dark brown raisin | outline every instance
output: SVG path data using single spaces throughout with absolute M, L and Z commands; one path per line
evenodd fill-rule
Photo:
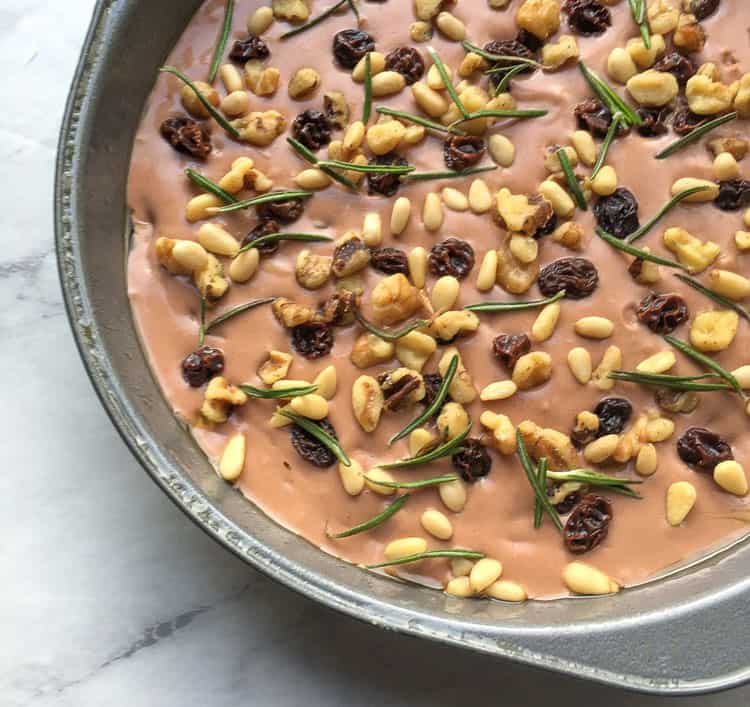
M 327 468 L 333 466 L 336 462 L 336 457 L 330 449 L 308 432 L 295 424 L 290 427 L 291 442 L 296 452 L 306 461 L 318 468 Z M 327 418 L 316 423 L 328 434 L 328 435 L 338 440 L 336 430 Z
M 685 135 L 691 132 L 705 123 L 707 119 L 703 116 L 698 115 L 689 110 L 689 108 L 683 106 L 678 109 L 674 115 L 672 122 L 672 127 L 675 133 L 679 135 Z
M 477 164 L 483 157 L 486 151 L 486 143 L 481 137 L 471 136 L 452 135 L 445 140 L 443 152 L 446 166 L 451 170 L 460 171 L 464 170 Z
M 492 460 L 487 450 L 481 443 L 479 439 L 473 438 L 467 438 L 461 443 L 462 451 L 452 456 L 452 462 L 454 467 L 461 475 L 465 481 L 472 483 L 486 476 L 491 472 Z
M 550 209 L 547 221 L 537 229 L 533 235 L 533 238 L 538 239 L 546 236 L 554 232 L 558 225 L 558 218 L 555 212 Z
M 391 51 L 386 57 L 385 69 L 395 71 L 404 76 L 407 85 L 411 85 L 421 79 L 425 71 L 425 65 L 421 54 L 417 49 L 410 47 L 401 47 Z
M 653 65 L 653 70 L 670 73 L 674 75 L 680 85 L 685 85 L 690 78 L 696 73 L 696 68 L 690 59 L 677 52 L 671 52 L 660 59 Z
M 714 202 L 719 209 L 726 211 L 733 211 L 750 206 L 750 180 L 735 179 L 734 180 L 724 181 L 719 183 L 719 193 Z
M 333 43 L 333 54 L 340 65 L 344 68 L 349 69 L 353 69 L 357 64 L 366 54 L 375 50 L 375 43 L 373 37 L 367 32 L 357 29 L 347 29 L 339 32 L 334 36 Z
M 680 296 L 674 293 L 666 294 L 649 293 L 640 303 L 637 310 L 637 316 L 639 320 L 655 333 L 663 335 L 671 333 L 690 317 L 686 301 Z
M 624 429 L 632 414 L 632 405 L 627 399 L 615 397 L 602 399 L 593 410 L 599 419 L 599 426 L 596 435 L 598 437 L 613 434 L 620 434 Z
M 494 356 L 510 371 L 512 371 L 520 357 L 530 352 L 531 348 L 531 342 L 529 338 L 526 334 L 499 334 L 493 341 L 492 348 Z
M 245 246 L 260 238 L 280 232 L 281 228 L 279 222 L 273 219 L 266 219 L 261 221 L 243 238 L 242 245 Z M 279 248 L 279 242 L 275 242 L 259 246 L 258 250 L 260 254 L 266 256 L 271 255 L 277 252 Z
M 735 459 L 731 446 L 717 434 L 705 428 L 691 427 L 677 440 L 677 452 L 682 461 L 701 471 L 712 473 L 717 465 L 722 462 Z
M 525 46 L 532 52 L 538 52 L 544 44 L 544 41 L 532 33 L 525 29 L 521 28 L 516 36 L 516 40 Z
M 669 106 L 660 108 L 640 108 L 636 111 L 642 122 L 637 128 L 638 133 L 643 137 L 656 137 L 661 136 L 667 133 L 669 129 L 667 123 L 668 119 L 671 114 L 671 109 Z
M 241 63 L 245 63 L 254 59 L 262 60 L 266 59 L 271 55 L 268 47 L 264 40 L 255 35 L 249 35 L 246 39 L 236 40 L 229 54 L 229 58 L 233 61 Z
M 197 388 L 203 385 L 215 376 L 221 374 L 224 369 L 224 355 L 221 350 L 208 346 L 202 346 L 202 347 L 186 356 L 182 363 L 182 372 L 184 379 L 188 382 L 191 387 Z
M 577 491 L 573 491 L 569 493 L 559 502 L 555 506 L 558 515 L 565 515 L 571 512 L 574 507 L 581 501 L 581 494 Z M 554 484 L 547 488 L 547 495 L 551 497 L 559 490 L 560 486 L 559 484 Z
M 591 551 L 604 541 L 607 536 L 610 522 L 613 516 L 611 503 L 606 498 L 593 494 L 588 494 L 576 505 L 565 524 L 563 534 L 566 547 L 571 553 L 580 554 Z
M 632 192 L 626 188 L 620 186 L 611 195 L 599 198 L 594 205 L 594 213 L 599 227 L 611 235 L 619 239 L 623 239 L 637 230 L 640 225 L 638 215 L 638 201 Z
M 314 109 L 308 109 L 296 117 L 292 124 L 292 131 L 293 137 L 311 150 L 316 151 L 331 142 L 332 125 L 324 113 Z
M 284 201 L 274 202 L 266 202 L 256 207 L 256 213 L 261 220 L 273 220 L 283 224 L 289 224 L 298 220 L 304 212 L 305 204 L 304 200 L 296 198 Z
M 356 296 L 353 292 L 343 289 L 339 289 L 331 295 L 320 307 L 319 312 L 319 316 L 322 321 L 335 326 L 346 326 L 354 322 L 354 309 L 356 302 Z
M 409 274 L 409 267 L 407 254 L 402 250 L 390 247 L 372 249 L 370 263 L 373 268 L 378 271 L 388 275 L 400 273 L 407 275 Z
M 538 280 L 539 287 L 544 297 L 551 297 L 564 289 L 568 299 L 582 299 L 592 294 L 598 286 L 598 273 L 595 266 L 587 259 L 579 257 L 565 257 L 552 262 L 541 270 Z
M 161 125 L 160 133 L 176 151 L 191 155 L 199 159 L 205 159 L 212 152 L 212 144 L 207 130 L 193 119 L 185 117 L 174 117 L 166 119 Z
M 568 16 L 568 24 L 575 33 L 585 36 L 601 34 L 611 25 L 611 15 L 610 10 L 595 0 L 566 0 L 562 8 Z
M 407 374 L 402 376 L 396 380 L 393 379 L 392 373 L 383 373 L 378 379 L 384 398 L 384 405 L 385 409 L 392 412 L 404 409 L 413 403 L 413 399 L 409 399 L 410 394 L 419 389 L 421 384 L 419 377 Z
M 720 4 L 720 0 L 689 0 L 688 6 L 689 8 L 689 12 L 695 16 L 698 21 L 700 21 L 712 15 L 718 8 Z
M 442 377 L 438 372 L 433 374 L 424 374 L 423 377 L 426 393 L 424 398 L 421 402 L 428 408 L 435 400 L 443 381 Z
M 584 101 L 575 106 L 574 112 L 579 128 L 590 131 L 594 136 L 605 137 L 613 118 L 612 113 L 606 108 L 602 102 L 595 98 L 591 98 Z M 626 136 L 630 129 L 624 125 L 621 120 L 616 133 L 618 137 Z
M 368 190 L 370 195 L 379 194 L 388 197 L 394 196 L 397 192 L 401 184 L 400 176 L 396 174 L 376 173 L 368 173 L 367 177 L 368 183 Z M 386 166 L 394 165 L 399 166 L 407 166 L 408 163 L 406 159 L 395 153 L 390 153 L 385 155 L 373 158 L 369 160 L 369 165 Z
M 526 44 L 518 39 L 508 39 L 488 42 L 484 47 L 484 51 L 497 56 L 511 57 L 511 59 L 503 60 L 491 63 L 491 68 L 501 68 L 514 65 L 513 57 L 533 60 L 535 57 L 534 50 L 530 49 Z M 504 74 L 501 72 L 490 74 L 493 85 L 497 86 Z M 534 67 L 531 65 L 519 73 L 530 73 L 534 71 Z
M 334 343 L 334 339 L 333 332 L 330 326 L 324 322 L 314 321 L 296 326 L 292 330 L 292 345 L 295 350 L 309 360 L 314 360 L 320 358 L 329 354 L 333 347 Z
M 428 264 L 430 272 L 438 277 L 450 275 L 462 280 L 470 273 L 475 263 L 475 256 L 474 251 L 470 244 L 457 238 L 451 237 L 433 246 L 428 257 Z

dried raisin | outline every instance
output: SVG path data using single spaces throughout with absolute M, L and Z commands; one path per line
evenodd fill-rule
M 224 356 L 223 352 L 219 349 L 208 346 L 203 346 L 196 351 L 189 354 L 182 362 L 182 373 L 184 378 L 189 385 L 196 388 L 200 387 L 213 377 L 222 373 L 225 365 Z
M 689 312 L 685 300 L 680 296 L 674 293 L 666 294 L 649 293 L 640 303 L 637 312 L 638 319 L 648 327 L 652 332 L 663 335 L 671 333 L 679 326 L 689 318 Z
M 432 374 L 424 374 L 423 377 L 426 393 L 424 398 L 421 402 L 428 407 L 434 402 L 443 383 L 443 377 L 438 373 L 434 373 Z
M 443 153 L 446 166 L 451 170 L 462 171 L 477 164 L 483 157 L 486 152 L 486 143 L 482 138 L 473 136 L 452 135 L 445 140 Z
M 270 52 L 268 47 L 264 40 L 255 35 L 249 35 L 246 39 L 236 40 L 229 54 L 229 58 L 233 61 L 241 63 L 245 63 L 253 59 L 264 60 L 270 56 Z
M 570 299 L 581 299 L 589 296 L 595 291 L 598 285 L 598 273 L 595 266 L 587 259 L 579 257 L 565 257 L 552 262 L 541 270 L 538 281 L 540 289 L 544 296 L 549 297 L 553 296 L 562 290 L 566 290 L 566 297 Z
M 339 32 L 334 36 L 333 43 L 333 54 L 340 65 L 344 68 L 349 69 L 353 69 L 357 64 L 366 54 L 375 50 L 375 43 L 373 37 L 367 32 L 357 29 L 347 29 Z
M 650 108 L 644 107 L 640 108 L 636 111 L 642 122 L 637 128 L 638 133 L 643 137 L 656 137 L 664 135 L 668 132 L 667 120 L 671 114 L 671 109 L 669 106 L 660 108 Z
M 531 49 L 528 45 L 519 39 L 510 39 L 506 40 L 498 40 L 487 43 L 484 47 L 485 52 L 498 56 L 509 57 L 508 59 L 494 62 L 491 64 L 491 68 L 500 68 L 509 67 L 515 65 L 514 58 L 519 58 L 531 60 L 535 58 L 535 49 Z M 491 82 L 496 86 L 501 80 L 504 74 L 501 72 L 490 74 Z M 527 67 L 519 73 L 530 73 L 535 70 L 532 64 Z
M 717 434 L 705 428 L 691 427 L 678 439 L 677 446 L 678 455 L 683 461 L 699 470 L 712 473 L 715 467 L 721 462 L 735 459 L 731 446 Z
M 307 323 L 296 326 L 292 330 L 292 345 L 295 350 L 309 360 L 314 360 L 320 358 L 329 354 L 333 347 L 334 343 L 334 339 L 333 332 L 330 326 L 324 322 L 316 321 Z
M 294 222 L 300 218 L 304 212 L 305 204 L 302 199 L 296 198 L 283 201 L 275 201 L 266 202 L 256 207 L 256 212 L 259 218 L 264 221 L 271 220 L 285 224 L 289 224 Z
M 568 16 L 568 24 L 575 33 L 585 36 L 601 34 L 611 25 L 611 15 L 610 10 L 595 0 L 566 0 L 562 9 Z
M 596 436 L 600 437 L 612 434 L 620 434 L 625 428 L 632 414 L 632 405 L 627 399 L 615 397 L 602 399 L 593 410 L 599 419 L 599 425 Z
M 200 159 L 205 159 L 212 152 L 212 144 L 207 130 L 193 119 L 181 116 L 166 119 L 161 125 L 160 130 L 161 135 L 176 150 Z
M 461 279 L 465 278 L 471 271 L 475 263 L 475 256 L 473 248 L 466 242 L 452 237 L 432 246 L 428 260 L 428 265 L 431 273 L 439 277 L 449 275 Z
M 674 75 L 680 85 L 685 85 L 690 78 L 696 73 L 696 68 L 690 59 L 677 52 L 672 52 L 659 59 L 652 68 L 656 71 L 670 73 Z
M 588 494 L 576 505 L 565 524 L 563 534 L 566 547 L 571 553 L 580 554 L 591 551 L 604 541 L 607 536 L 610 522 L 613 516 L 611 503 L 606 498 L 593 494 Z
M 326 116 L 321 112 L 314 109 L 308 109 L 296 117 L 292 124 L 292 133 L 294 138 L 311 150 L 316 151 L 331 142 L 332 125 Z
M 336 457 L 330 449 L 308 432 L 295 424 L 290 429 L 291 442 L 296 452 L 306 461 L 318 468 L 327 468 L 333 466 L 336 461 Z M 335 429 L 327 418 L 317 423 L 327 434 L 337 440 L 337 434 Z
M 719 209 L 726 211 L 733 211 L 750 206 L 750 181 L 741 179 L 733 179 L 735 180 L 724 181 L 719 183 L 719 193 L 714 202 Z
M 577 491 L 573 491 L 569 493 L 559 502 L 555 506 L 558 515 L 565 515 L 571 512 L 574 507 L 581 501 L 581 494 Z M 547 488 L 547 495 L 551 497 L 559 490 L 560 486 L 559 484 L 554 484 Z
M 407 275 L 409 274 L 409 267 L 407 254 L 403 251 L 399 249 L 391 247 L 375 248 L 371 252 L 371 259 L 370 263 L 373 268 L 378 271 L 388 275 L 400 273 Z
M 353 292 L 344 289 L 340 289 L 335 292 L 320 306 L 318 315 L 320 319 L 328 324 L 336 326 L 346 326 L 354 322 L 354 308 L 356 304 L 356 296 Z
M 492 349 L 495 357 L 510 371 L 514 370 L 515 365 L 520 357 L 530 352 L 531 348 L 531 342 L 529 338 L 526 334 L 499 334 L 493 341 Z
M 492 460 L 487 450 L 481 443 L 479 439 L 473 438 L 467 438 L 461 443 L 462 451 L 452 456 L 452 462 L 454 467 L 461 475 L 465 481 L 472 483 L 486 476 L 490 473 L 492 465 Z
M 281 228 L 279 222 L 273 219 L 263 219 L 243 238 L 242 245 L 245 246 L 260 238 L 280 232 Z M 279 241 L 258 246 L 258 250 L 260 254 L 266 256 L 271 255 L 277 252 L 279 248 Z
M 619 186 L 612 195 L 599 198 L 594 206 L 594 213 L 599 227 L 611 235 L 619 239 L 623 239 L 639 229 L 640 225 L 638 215 L 638 201 L 632 192 L 626 188 Z
M 584 101 L 575 106 L 574 112 L 579 128 L 590 131 L 594 136 L 605 137 L 613 118 L 612 113 L 606 108 L 602 102 L 597 99 L 592 98 Z M 621 121 L 616 132 L 617 137 L 626 136 L 630 129 Z
M 720 0 L 689 0 L 688 4 L 689 12 L 695 16 L 698 21 L 705 19 L 714 13 L 718 8 L 720 4 Z
M 422 57 L 419 51 L 411 47 L 400 47 L 390 52 L 386 57 L 385 69 L 395 71 L 404 76 L 407 85 L 411 85 L 421 79 L 425 71 L 425 65 Z
M 387 197 L 391 197 L 395 195 L 400 187 L 401 181 L 400 176 L 396 174 L 380 173 L 368 173 L 367 177 L 369 194 L 379 194 Z M 370 165 L 383 166 L 408 166 L 407 160 L 394 152 L 368 160 Z
M 703 116 L 697 115 L 684 105 L 678 109 L 674 115 L 672 123 L 672 127 L 675 133 L 679 135 L 685 135 L 691 132 L 705 123 L 707 119 Z

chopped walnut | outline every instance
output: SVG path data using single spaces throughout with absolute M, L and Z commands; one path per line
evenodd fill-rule
M 372 299 L 373 315 L 378 322 L 389 325 L 403 321 L 413 315 L 420 307 L 422 303 L 417 290 L 402 273 L 398 273 L 391 276 L 381 279 L 372 291 Z
M 236 387 L 232 385 L 223 377 L 219 376 L 212 379 L 207 386 L 203 404 L 200 412 L 205 421 L 211 423 L 222 423 L 227 421 L 234 407 L 244 405 L 247 401 L 247 395 Z
M 552 207 L 548 201 L 540 197 L 530 199 L 524 195 L 514 195 L 508 188 L 502 188 L 497 194 L 496 198 L 497 208 L 496 218 L 500 226 L 512 232 L 521 233 L 525 235 L 532 236 L 543 226 L 547 224 L 552 215 Z

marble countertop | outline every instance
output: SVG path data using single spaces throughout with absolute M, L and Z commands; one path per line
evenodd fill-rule
M 4 0 L 0 4 L 0 62 L 5 67 L 3 125 L 0 129 L 0 154 L 6 175 L 0 195 L 3 247 L 0 251 L 0 362 L 6 376 L 0 426 L 11 433 L 2 446 L 3 472 L 0 476 L 0 631 L 0 704 L 4 707 L 161 707 L 261 705 L 409 705 L 413 707 L 487 703 L 517 705 L 606 703 L 611 707 L 667 705 L 667 700 L 638 696 L 379 631 L 327 611 L 264 578 L 219 547 L 181 515 L 154 486 L 127 451 L 97 401 L 76 352 L 61 301 L 53 249 L 52 204 L 53 167 L 58 127 L 69 83 L 94 1 Z M 721 695 L 680 700 L 685 706 L 736 707 L 750 703 L 750 688 Z

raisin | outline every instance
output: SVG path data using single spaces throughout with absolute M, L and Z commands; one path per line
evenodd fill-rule
M 229 58 L 233 61 L 241 63 L 245 63 L 254 59 L 262 60 L 266 59 L 271 55 L 268 47 L 264 40 L 255 35 L 250 35 L 246 38 L 235 42 L 229 54 Z
M 613 434 L 620 434 L 624 429 L 632 414 L 632 405 L 627 399 L 615 397 L 602 399 L 593 410 L 599 419 L 599 426 L 596 435 L 598 437 Z
M 176 151 L 191 155 L 199 159 L 205 159 L 212 152 L 212 146 L 209 134 L 206 129 L 194 120 L 186 117 L 173 117 L 165 120 L 160 127 L 160 133 Z
M 674 75 L 680 85 L 685 85 L 690 78 L 696 73 L 696 69 L 691 60 L 677 52 L 671 52 L 660 59 L 653 65 L 653 70 L 670 73 Z
M 579 257 L 565 257 L 552 262 L 541 270 L 538 280 L 539 287 L 543 295 L 547 297 L 553 296 L 563 289 L 566 291 L 566 297 L 570 299 L 582 299 L 592 294 L 598 286 L 598 273 L 595 266 L 587 259 Z
M 474 250 L 467 242 L 451 237 L 433 246 L 428 257 L 428 265 L 431 273 L 438 277 L 450 275 L 462 280 L 470 273 L 475 263 L 475 257 Z
M 529 338 L 526 334 L 499 334 L 493 341 L 492 348 L 494 356 L 510 371 L 514 370 L 515 365 L 520 357 L 530 352 L 531 348 L 531 342 Z
M 364 31 L 356 29 L 347 29 L 339 32 L 334 36 L 333 43 L 333 52 L 336 59 L 343 68 L 349 69 L 353 69 L 357 64 L 366 54 L 375 50 L 375 43 L 373 37 L 368 33 Z
M 734 179 L 733 180 L 725 181 L 719 183 L 719 193 L 714 202 L 719 209 L 726 211 L 733 211 L 750 206 L 750 180 Z
M 410 394 L 419 389 L 421 384 L 420 379 L 416 376 L 407 374 L 402 376 L 397 380 L 393 380 L 391 373 L 385 373 L 378 377 L 378 382 L 380 385 L 384 398 L 384 406 L 387 411 L 397 411 L 408 407 L 410 402 L 409 398 Z
M 343 289 L 339 289 L 331 295 L 319 308 L 319 317 L 328 324 L 336 326 L 345 326 L 354 322 L 354 308 L 356 304 L 356 296 L 353 292 Z
M 443 380 L 442 376 L 438 373 L 433 374 L 427 374 L 423 375 L 423 380 L 426 392 L 425 396 L 421 402 L 428 408 L 436 399 Z
M 487 450 L 481 443 L 479 439 L 473 438 L 467 438 L 461 443 L 462 451 L 452 456 L 452 462 L 454 467 L 461 475 L 465 481 L 472 483 L 489 474 L 491 470 L 492 460 Z
M 580 554 L 591 551 L 604 541 L 607 536 L 610 522 L 613 516 L 611 503 L 606 498 L 593 494 L 588 494 L 576 505 L 565 524 L 563 534 L 566 547 L 571 553 Z
M 306 461 L 318 468 L 327 468 L 333 466 L 336 461 L 336 457 L 330 449 L 308 432 L 295 424 L 290 429 L 291 442 L 296 452 Z M 337 440 L 337 434 L 334 427 L 327 418 L 316 422 L 326 433 Z
M 273 219 L 264 219 L 259 222 L 244 238 L 241 246 L 245 246 L 260 238 L 280 232 L 281 228 L 279 223 Z M 258 247 L 259 254 L 267 256 L 277 252 L 279 248 L 279 243 L 275 242 L 262 245 Z
M 449 169 L 457 171 L 462 171 L 477 164 L 483 157 L 486 151 L 486 143 L 482 138 L 473 136 L 452 135 L 445 140 L 443 152 L 445 164 Z
M 525 29 L 521 28 L 517 35 L 516 40 L 526 47 L 532 52 L 538 52 L 544 44 L 544 41 L 532 33 Z
M 610 10 L 595 0 L 566 0 L 562 9 L 568 16 L 568 24 L 575 33 L 585 36 L 601 34 L 611 25 L 611 15 Z
M 673 118 L 672 125 L 673 131 L 679 135 L 686 135 L 702 125 L 706 122 L 706 118 L 694 113 L 686 107 L 682 107 L 678 109 Z
M 597 99 L 591 98 L 575 106 L 574 112 L 579 128 L 590 131 L 594 136 L 605 137 L 613 118 L 612 113 L 606 108 L 602 102 Z M 616 132 L 619 138 L 628 134 L 629 128 L 621 121 Z
M 718 9 L 721 0 L 689 0 L 688 6 L 689 8 L 689 12 L 695 16 L 698 21 L 705 19 L 711 15 Z
M 682 461 L 699 470 L 712 473 L 717 465 L 722 462 L 735 459 L 731 446 L 717 434 L 705 428 L 691 427 L 677 440 L 677 452 Z
M 369 194 L 380 194 L 387 197 L 393 197 L 397 192 L 401 183 L 400 176 L 396 174 L 378 173 L 368 173 L 367 177 Z M 407 166 L 408 163 L 406 159 L 395 153 L 391 153 L 371 159 L 370 158 L 369 165 L 387 166 L 391 165 L 402 166 Z
M 311 150 L 316 151 L 331 142 L 332 125 L 326 116 L 321 112 L 314 109 L 308 109 L 296 117 L 292 124 L 292 133 L 294 138 Z
M 619 239 L 623 239 L 637 230 L 640 225 L 638 215 L 638 203 L 633 193 L 625 187 L 619 187 L 611 195 L 599 198 L 594 206 L 594 213 L 599 227 L 611 235 Z
M 391 247 L 372 249 L 370 263 L 373 268 L 378 271 L 388 275 L 400 273 L 408 276 L 409 270 L 408 258 L 405 252 L 399 249 Z
M 565 496 L 559 503 L 555 504 L 555 508 L 559 516 L 560 515 L 565 515 L 571 512 L 575 506 L 579 504 L 581 497 L 579 491 L 572 491 Z M 547 488 L 547 496 L 554 496 L 559 489 L 560 485 L 556 484 Z
M 386 57 L 385 62 L 385 69 L 395 71 L 404 76 L 407 85 L 411 85 L 421 79 L 425 71 L 425 65 L 422 57 L 419 51 L 411 47 L 402 47 L 392 50 Z
M 492 41 L 484 46 L 484 51 L 499 56 L 506 56 L 511 58 L 492 63 L 491 68 L 499 68 L 508 67 L 514 65 L 513 57 L 533 60 L 535 57 L 534 50 L 519 39 L 509 39 Z M 504 74 L 501 72 L 490 74 L 493 85 L 497 86 Z M 531 73 L 536 69 L 531 65 L 527 65 L 529 66 L 518 73 Z
M 333 347 L 334 341 L 333 331 L 329 325 L 324 322 L 314 321 L 296 326 L 292 330 L 292 345 L 295 350 L 309 360 L 314 360 L 320 358 L 329 354 Z
M 558 225 L 558 218 L 555 212 L 550 209 L 549 213 L 549 217 L 546 222 L 537 229 L 533 234 L 533 238 L 538 239 L 547 236 L 554 232 Z
M 666 294 L 649 293 L 640 303 L 637 310 L 637 316 L 639 320 L 655 333 L 663 335 L 672 333 L 678 327 L 689 318 L 689 312 L 685 300 L 680 296 L 674 293 Z
M 222 373 L 224 369 L 224 355 L 221 350 L 208 346 L 203 346 L 196 351 L 189 354 L 182 362 L 182 372 L 184 379 L 188 382 L 190 386 L 196 388 L 200 387 L 213 377 Z
M 270 220 L 277 221 L 284 224 L 289 224 L 298 220 L 304 212 L 305 205 L 302 199 L 296 198 L 284 201 L 276 202 L 266 202 L 256 207 L 256 212 L 259 218 L 265 221 Z
M 643 137 L 656 137 L 664 135 L 668 132 L 667 120 L 671 114 L 671 110 L 668 106 L 661 108 L 640 108 L 636 111 L 642 122 L 637 128 L 638 133 Z

